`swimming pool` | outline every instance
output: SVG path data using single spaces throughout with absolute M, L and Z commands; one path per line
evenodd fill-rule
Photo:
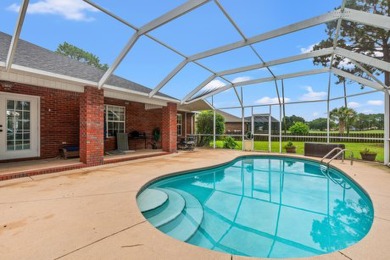
M 312 161 L 278 156 L 245 156 L 219 167 L 196 171 L 176 176 L 164 178 L 149 185 L 137 198 L 140 209 L 148 221 L 161 231 L 182 241 L 205 248 L 237 255 L 274 258 L 305 257 L 329 253 L 351 246 L 361 240 L 370 230 L 373 219 L 373 208 L 370 198 L 355 183 L 334 168 L 328 168 Z

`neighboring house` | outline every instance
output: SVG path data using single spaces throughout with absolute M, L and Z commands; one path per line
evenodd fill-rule
M 225 134 L 241 134 L 242 130 L 242 121 L 241 117 L 238 117 L 231 114 L 223 111 L 221 110 L 216 110 L 216 114 L 217 113 L 223 116 L 225 120 Z M 245 117 L 244 122 L 244 132 L 247 132 L 250 127 L 250 118 L 249 121 Z
M 117 76 L 111 76 L 102 88 L 98 89 L 97 85 L 104 72 L 96 68 L 53 52 L 23 40 L 19 39 L 11 68 L 7 71 L 5 65 L 12 37 L 0 31 L 0 162 L 38 158 L 51 158 L 59 155 L 59 149 L 65 144 L 72 144 L 80 147 L 80 161 L 88 165 L 95 165 L 102 164 L 104 152 L 116 149 L 115 132 L 130 133 L 134 131 L 145 133 L 148 138 L 147 148 L 151 148 L 149 140 L 153 129 L 157 127 L 161 129 L 161 139 L 159 145 L 164 151 L 172 152 L 176 151 L 177 135 L 183 136 L 194 133 L 194 115 L 191 111 L 210 109 L 208 105 L 202 101 L 187 105 L 180 105 L 179 100 L 158 92 L 152 99 L 147 96 L 151 89 Z M 138 144 L 130 142 L 130 146 L 143 147 L 142 142 Z
M 241 134 L 242 130 L 242 120 L 241 118 L 228 113 L 221 110 L 216 110 L 217 113 L 222 115 L 225 119 L 225 134 Z M 255 129 L 254 133 L 268 133 L 269 115 L 267 114 L 254 114 L 254 129 Z M 249 116 L 244 118 L 244 133 L 251 129 L 251 116 Z M 277 131 L 279 128 L 279 121 L 271 116 L 271 125 L 272 131 Z

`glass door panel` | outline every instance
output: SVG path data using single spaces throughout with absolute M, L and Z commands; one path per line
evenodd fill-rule
M 30 127 L 30 102 L 28 101 L 7 100 L 7 109 L 6 113 L 7 117 L 7 151 L 24 150 L 30 149 L 31 130 Z
M 0 92 L 0 160 L 7 159 L 11 159 L 35 157 L 39 156 L 39 97 L 6 93 Z

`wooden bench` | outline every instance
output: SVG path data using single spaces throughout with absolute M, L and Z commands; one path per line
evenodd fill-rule
M 73 158 L 79 157 L 79 146 L 77 145 L 66 145 L 59 149 L 60 155 L 60 157 L 64 159 Z
M 323 157 L 333 149 L 336 147 L 338 147 L 342 149 L 346 149 L 344 144 L 324 143 L 304 143 L 304 155 L 306 156 L 319 157 Z M 326 158 L 331 158 L 339 152 L 339 150 L 333 152 Z M 341 154 L 336 158 L 338 159 L 342 159 L 342 155 Z

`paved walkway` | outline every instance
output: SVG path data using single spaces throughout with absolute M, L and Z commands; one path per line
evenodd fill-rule
M 11 180 L 0 182 L 0 259 L 7 259 L 212 259 L 249 259 L 208 250 L 180 242 L 161 233 L 145 221 L 136 204 L 136 194 L 145 183 L 159 176 L 173 172 L 214 165 L 231 160 L 240 155 L 248 155 L 248 152 L 221 150 L 197 150 L 193 152 L 183 152 L 157 157 L 75 170 L 64 172 Z M 374 203 L 375 211 L 375 220 L 371 231 L 361 242 L 347 249 L 327 255 L 320 256 L 312 259 L 390 259 L 389 245 L 390 237 L 390 169 L 382 165 L 357 162 L 352 166 L 347 163 L 335 162 L 336 166 L 349 173 L 370 195 Z

